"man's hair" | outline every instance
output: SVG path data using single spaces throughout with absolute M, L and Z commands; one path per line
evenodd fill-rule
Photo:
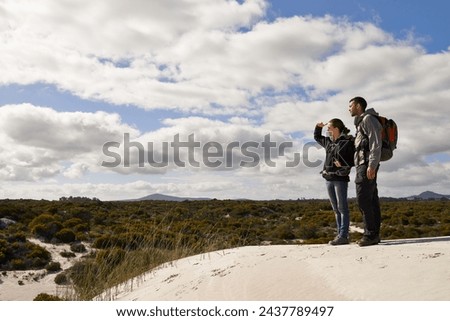
M 365 99 L 361 97 L 358 96 L 353 98 L 348 102 L 352 102 L 352 100 L 355 104 L 359 104 L 364 112 L 367 106 L 367 103 Z

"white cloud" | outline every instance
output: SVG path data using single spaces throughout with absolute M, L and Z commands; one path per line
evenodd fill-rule
M 393 95 L 400 90 L 413 91 L 419 84 L 411 83 L 411 79 L 424 79 L 430 69 L 436 72 L 431 79 L 422 82 L 423 90 L 438 85 L 445 89 L 449 79 L 447 70 L 438 71 L 448 59 L 448 53 L 429 56 L 412 44 L 396 40 L 392 36 L 370 23 L 354 23 L 330 16 L 281 18 L 272 22 L 263 21 L 268 2 L 261 0 L 250 0 L 243 2 L 219 0 L 193 0 L 177 1 L 175 6 L 171 1 L 95 1 L 80 1 L 76 2 L 48 0 L 43 2 L 5 1 L 4 10 L 5 22 L 0 37 L 4 45 L 0 57 L 4 65 L 0 79 L 3 84 L 15 83 L 26 84 L 38 82 L 50 83 L 86 99 L 95 99 L 117 104 L 134 104 L 143 108 L 178 108 L 186 111 L 206 113 L 243 113 L 260 107 L 254 103 L 270 89 L 272 97 L 282 97 L 296 87 L 305 93 L 299 98 L 312 97 L 338 91 L 361 91 L 375 96 L 382 92 Z
M 242 105 L 246 102 L 244 90 L 238 90 L 230 85 L 220 88 L 211 87 L 189 73 L 186 80 L 181 72 L 190 68 L 189 55 L 194 63 L 198 58 L 208 64 L 210 54 L 201 50 L 209 47 L 208 39 L 214 40 L 216 36 L 221 37 L 243 27 L 249 27 L 263 15 L 267 4 L 261 0 L 248 0 L 241 4 L 235 1 L 209 0 L 161 1 L 83 1 L 76 2 L 48 0 L 38 3 L 30 1 L 6 1 L 4 6 L 6 22 L 0 37 L 4 45 L 0 58 L 5 64 L 0 80 L 3 84 L 14 83 L 27 84 L 37 82 L 52 83 L 83 98 L 98 99 L 117 104 L 135 104 L 144 108 L 155 108 L 208 109 L 212 103 L 230 106 Z M 188 61 L 174 59 L 177 51 Z
M 136 129 L 122 122 L 118 115 L 104 112 L 87 113 L 77 112 L 59 112 L 51 108 L 24 104 L 20 105 L 7 105 L 0 108 L 0 136 L 2 140 L 2 178 L 12 180 L 32 180 L 62 174 L 68 178 L 78 178 L 89 172 L 115 171 L 123 174 L 142 173 L 162 173 L 180 167 L 183 162 L 188 169 L 226 170 L 238 168 L 241 160 L 247 163 L 254 159 L 263 162 L 266 157 L 277 158 L 279 153 L 279 145 L 290 139 L 279 131 L 275 131 L 232 118 L 231 122 L 227 122 L 198 117 L 193 117 L 163 120 L 164 127 L 152 132 L 141 133 Z M 150 166 L 147 155 L 154 151 L 154 160 L 162 164 L 162 152 L 169 153 L 166 165 L 161 167 Z M 116 160 L 116 155 L 120 159 L 119 163 L 111 167 L 107 166 L 101 167 L 102 162 L 109 164 Z M 221 162 L 219 167 L 205 165 L 205 159 L 211 162 Z M 271 143 L 270 149 L 264 149 L 263 142 Z M 210 157 L 205 157 L 204 151 L 207 151 Z M 25 175 L 27 167 L 29 175 Z M 259 169 L 259 163 L 254 166 Z M 179 156 L 175 159 L 177 151 Z
M 0 157 L 0 175 L 2 179 L 11 180 L 36 180 L 57 175 L 63 172 L 65 167 L 63 163 L 71 163 L 75 164 L 69 171 L 68 177 L 74 177 L 75 168 L 86 170 L 86 166 L 93 167 L 99 158 L 102 146 L 105 142 L 121 138 L 124 132 L 135 134 L 138 130 L 120 122 L 120 115 L 101 112 L 90 113 L 74 112 L 58 112 L 50 108 L 39 107 L 28 104 L 20 105 L 6 105 L 0 108 L 0 138 L 2 143 Z
M 248 27 L 257 19 L 263 15 L 266 5 L 265 1 L 259 0 L 249 0 L 240 5 L 237 1 L 207 0 L 168 0 L 162 1 L 130 0 L 125 2 L 121 0 L 102 0 L 93 2 L 85 0 L 74 1 L 68 0 L 43 0 L 38 3 L 26 0 L 3 0 L 4 17 L 8 19 L 9 34 L 26 36 L 25 41 L 38 37 L 38 42 L 52 46 L 49 48 L 65 48 L 79 52 L 85 55 L 119 58 L 143 54 L 158 48 L 166 46 L 175 41 L 183 34 L 190 30 L 203 29 L 228 29 L 233 30 L 243 27 Z

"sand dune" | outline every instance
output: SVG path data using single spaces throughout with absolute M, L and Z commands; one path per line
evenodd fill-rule
M 101 295 L 97 300 L 114 300 L 189 301 L 193 300 L 212 301 L 261 301 L 346 300 L 433 301 L 450 301 L 450 236 L 443 237 L 384 241 L 376 246 L 361 248 L 354 244 L 335 247 L 327 245 L 289 245 L 253 246 L 230 249 L 202 254 L 167 263 Z M 59 294 L 52 274 L 48 275 L 42 271 L 9 271 L 6 276 L 2 275 L 0 279 L 0 301 L 31 301 L 39 293 Z M 61 246 L 46 245 L 56 256 L 62 250 Z M 67 268 L 73 261 L 64 260 L 62 268 Z
M 277 301 L 282 300 L 294 301 L 301 300 L 398 300 L 431 301 L 450 300 L 450 237 L 395 240 L 384 241 L 376 246 L 361 248 L 354 244 L 335 247 L 327 245 L 298 245 L 252 246 L 218 251 L 194 256 L 165 264 L 123 285 L 110 290 L 97 299 L 108 300 L 156 300 L 160 301 L 209 300 L 217 301 L 232 300 L 246 301 L 251 300 Z

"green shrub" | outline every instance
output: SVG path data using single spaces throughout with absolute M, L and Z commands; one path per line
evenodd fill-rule
M 2 253 L 2 249 L 0 249 L 0 265 L 1 265 L 6 262 L 6 255 L 3 251 Z
M 18 242 L 25 243 L 26 241 L 26 237 L 25 233 L 22 232 L 18 232 L 13 234 L 8 237 L 8 241 L 9 243 Z
M 299 238 L 306 240 L 311 239 L 317 238 L 317 236 L 319 229 L 317 226 L 312 223 L 308 223 L 310 224 L 303 224 L 299 227 L 298 231 L 299 235 Z
M 48 272 L 53 272 L 60 271 L 61 269 L 61 264 L 58 262 L 51 262 L 47 264 L 45 268 Z
M 16 258 L 11 260 L 11 266 L 13 270 L 24 270 L 28 267 L 27 266 L 24 260 L 20 258 Z
M 73 230 L 77 232 L 88 232 L 90 229 L 89 224 L 85 223 L 87 224 L 80 224 L 73 227 Z
M 27 247 L 32 251 L 26 256 L 29 258 L 40 258 L 46 261 L 50 260 L 51 258 L 51 254 L 46 249 L 41 247 L 38 245 L 30 243 L 26 243 L 29 245 Z
M 75 241 L 75 233 L 71 230 L 67 228 L 64 228 L 59 231 L 55 233 L 54 237 L 64 243 L 71 243 Z
M 114 236 L 108 235 L 104 235 L 102 236 L 101 236 L 96 239 L 95 240 L 92 245 L 93 248 L 104 249 L 112 248 L 117 247 L 124 247 L 126 243 L 125 240 L 119 238 Z
M 85 223 L 79 218 L 72 218 L 63 222 L 63 227 L 66 228 L 72 229 L 73 228 L 76 226 Z
M 59 296 L 50 295 L 46 293 L 40 293 L 32 300 L 35 301 L 62 301 L 64 300 L 58 297 Z
M 43 237 L 47 239 L 52 237 L 53 236 L 49 234 L 46 228 L 46 225 L 42 224 L 36 224 L 31 228 L 31 232 L 37 236 L 39 237 Z
M 72 252 L 68 251 L 63 251 L 61 252 L 60 253 L 61 257 L 67 258 L 71 258 L 76 257 L 76 254 Z
M 288 221 L 287 223 L 281 224 L 275 228 L 271 234 L 272 237 L 284 240 L 290 240 L 295 238 L 291 224 Z
M 52 222 L 56 220 L 56 216 L 55 215 L 47 214 L 41 214 L 33 219 L 30 223 L 29 226 L 31 229 L 35 226 L 38 225 L 45 225 Z
M 46 240 L 50 240 L 54 237 L 57 232 L 61 230 L 62 226 L 62 224 L 58 222 L 50 222 L 46 224 L 38 224 L 34 225 L 32 229 L 32 233 L 39 237 L 41 237 L 45 239 Z
M 72 243 L 70 246 L 71 251 L 77 253 L 83 253 L 87 251 L 85 246 L 81 243 Z
M 66 273 L 64 272 L 60 273 L 55 276 L 54 282 L 59 285 L 66 285 L 70 284 L 70 280 Z

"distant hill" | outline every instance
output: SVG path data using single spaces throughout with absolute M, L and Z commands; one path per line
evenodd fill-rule
M 124 201 L 141 201 L 145 200 L 166 201 L 180 202 L 185 201 L 204 201 L 211 200 L 211 198 L 200 197 L 196 198 L 190 197 L 181 197 L 162 194 L 158 193 L 154 193 L 140 198 L 123 200 Z M 400 198 L 382 197 L 383 200 L 392 200 L 394 201 L 399 199 L 422 200 L 426 200 L 443 199 L 445 198 L 450 200 L 450 195 L 446 195 L 437 193 L 430 191 L 426 191 L 416 195 L 411 196 L 404 198 L 405 197 Z M 238 200 L 249 200 L 243 198 Z
M 417 199 L 427 200 L 432 199 L 440 199 L 445 198 L 450 199 L 450 195 L 446 195 L 440 194 L 430 191 L 426 191 L 424 192 L 423 192 L 418 195 L 408 197 L 408 198 Z
M 179 202 L 189 200 L 187 201 L 198 200 L 211 200 L 208 198 L 200 198 L 182 197 L 178 197 L 156 193 L 154 194 L 149 195 L 136 199 L 131 199 L 126 201 L 136 201 L 151 200 L 166 201 L 170 201 Z

